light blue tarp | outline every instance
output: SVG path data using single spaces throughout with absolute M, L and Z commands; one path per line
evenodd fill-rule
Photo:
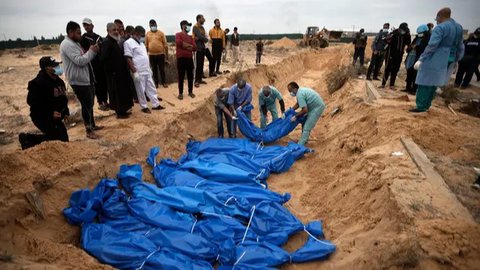
M 270 143 L 274 142 L 287 135 L 291 132 L 296 128 L 298 124 L 304 124 L 307 118 L 304 116 L 297 119 L 293 122 L 291 121 L 292 117 L 297 113 L 292 109 L 288 109 L 285 113 L 284 118 L 279 118 L 273 121 L 264 128 L 263 129 L 256 126 L 241 110 L 237 110 L 237 115 L 238 117 L 237 124 L 240 130 L 244 136 L 253 141 L 257 142 Z
M 187 143 L 187 153 L 177 161 L 166 159 L 157 162 L 156 157 L 161 149 L 153 147 L 146 161 L 151 165 L 156 185 L 143 182 L 141 165 L 122 165 L 116 179 L 102 179 L 92 191 L 85 189 L 72 193 L 69 207 L 63 210 L 68 223 L 82 226 L 81 246 L 90 254 L 102 262 L 121 269 L 213 269 L 213 265 L 218 264 L 220 269 L 272 269 L 286 263 L 325 259 L 335 251 L 335 246 L 324 239 L 321 223 L 317 221 L 305 225 L 282 205 L 290 199 L 290 193 L 280 194 L 267 189 L 265 183 L 269 174 L 283 172 L 289 169 L 295 161 L 312 150 L 294 143 L 284 146 L 267 146 L 242 139 L 210 139 L 203 142 L 194 141 Z M 306 244 L 293 253 L 289 253 L 281 248 L 291 235 L 303 231 L 309 235 Z

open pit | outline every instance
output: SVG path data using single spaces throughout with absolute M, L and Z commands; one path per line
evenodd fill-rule
M 418 115 L 409 114 L 407 110 L 414 105 L 414 97 L 398 98 L 398 94 L 386 91 L 373 98 L 367 93 L 365 81 L 351 77 L 342 88 L 330 95 L 327 90 L 326 75 L 342 66 L 350 65 L 352 48 L 348 44 L 315 51 L 303 50 L 275 63 L 245 70 L 240 73 L 254 88 L 254 94 L 272 78 L 285 97 L 287 107 L 294 105 L 294 99 L 289 97 L 286 90 L 287 83 L 294 80 L 302 85 L 316 89 L 323 97 L 327 105 L 326 111 L 314 130 L 308 144 L 315 152 L 296 162 L 289 172 L 269 177 L 269 187 L 275 191 L 292 193 L 292 199 L 285 205 L 304 222 L 316 219 L 324 220 L 326 238 L 337 244 L 337 251 L 327 261 L 283 266 L 282 269 L 477 269 L 480 264 L 480 194 L 468 187 L 475 177 L 471 166 L 480 163 L 480 119 L 461 113 L 453 115 L 438 98 L 429 113 Z M 161 146 L 161 157 L 178 158 L 184 151 L 184 146 L 189 138 L 204 139 L 216 135 L 213 95 L 215 88 L 232 82 L 232 78 L 239 75 L 234 73 L 209 80 L 207 86 L 196 89 L 197 99 L 175 100 L 176 84 L 159 91 L 160 96 L 170 103 L 165 111 L 148 115 L 141 114 L 136 106 L 131 119 L 119 120 L 107 115 L 99 123 L 107 127 L 99 133 L 103 139 L 96 141 L 83 139 L 83 129 L 77 126 L 69 130 L 72 139 L 71 143 L 49 142 L 24 151 L 10 145 L 0 154 L 0 269 L 111 269 L 99 263 L 79 247 L 79 228 L 65 222 L 62 211 L 68 204 L 69 194 L 80 188 L 91 188 L 103 177 L 113 177 L 122 163 L 141 163 L 144 168 L 144 179 L 152 180 L 145 159 L 151 146 Z M 427 155 L 441 179 L 434 179 L 417 164 L 403 141 L 410 139 Z M 28 204 L 25 193 L 36 190 L 45 208 L 45 219 L 39 218 Z M 294 235 L 285 247 L 292 251 L 304 242 L 303 235 Z M 301 136 L 299 128 L 278 143 L 284 144 Z M 254 110 L 253 120 L 259 122 L 258 110 Z M 35 68 L 27 67 L 33 78 Z M 341 108 L 337 114 L 330 115 L 337 108 Z M 19 114 L 26 113 L 22 107 Z M 392 155 L 395 151 L 403 154 Z

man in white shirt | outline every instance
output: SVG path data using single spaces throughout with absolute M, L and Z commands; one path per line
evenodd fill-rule
M 157 97 L 157 93 L 152 76 L 152 72 L 150 68 L 148 54 L 144 44 L 145 34 L 145 29 L 141 26 L 136 26 L 133 33 L 132 37 L 124 43 L 124 54 L 125 56 L 134 81 L 139 103 L 144 113 L 151 113 L 148 107 L 146 96 L 151 100 L 153 110 L 161 110 L 165 108 L 160 105 L 159 101 Z

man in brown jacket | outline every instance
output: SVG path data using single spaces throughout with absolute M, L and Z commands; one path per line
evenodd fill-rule
M 155 20 L 151 19 L 149 23 L 150 27 L 150 31 L 146 33 L 145 40 L 145 45 L 149 56 L 149 60 L 151 68 L 153 73 L 153 77 L 155 85 L 157 89 L 159 84 L 159 79 L 158 74 L 160 70 L 161 82 L 164 88 L 167 88 L 165 70 L 165 64 L 168 63 L 168 44 L 164 33 L 157 29 L 157 24 Z

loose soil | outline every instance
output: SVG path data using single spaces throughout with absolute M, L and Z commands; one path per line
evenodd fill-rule
M 286 84 L 291 81 L 316 89 L 326 101 L 327 109 L 312 133 L 308 146 L 316 151 L 294 164 L 290 171 L 269 177 L 269 188 L 279 192 L 291 192 L 293 197 L 286 206 L 304 222 L 319 219 L 324 221 L 326 238 L 337 244 L 337 252 L 326 261 L 282 266 L 282 269 L 478 269 L 480 262 L 480 193 L 469 188 L 475 177 L 471 167 L 480 165 L 480 119 L 458 112 L 456 117 L 446 108 L 442 99 L 436 99 L 430 112 L 414 116 L 406 111 L 414 105 L 413 95 L 408 100 L 392 98 L 398 93 L 386 91 L 381 93 L 385 98 L 373 103 L 366 101 L 365 81 L 352 78 L 338 91 L 328 95 L 325 78 L 328 73 L 351 62 L 351 45 L 343 45 L 320 50 L 298 50 L 271 63 L 253 68 L 226 67 L 237 71 L 253 85 L 255 95 L 272 77 L 284 96 L 288 107 L 296 102 L 287 95 Z M 79 229 L 67 223 L 62 214 L 71 193 L 80 188 L 91 188 L 103 177 L 113 177 L 122 163 L 141 163 L 144 167 L 144 179 L 152 181 L 145 159 L 150 147 L 161 146 L 161 156 L 178 158 L 184 151 L 184 146 L 189 138 L 204 139 L 216 134 L 213 95 L 215 88 L 233 82 L 232 78 L 225 75 L 208 80 L 208 85 L 195 89 L 196 99 L 175 100 L 176 86 L 158 90 L 161 96 L 175 106 L 167 105 L 167 110 L 147 115 L 140 113 L 137 105 L 130 119 L 118 120 L 110 113 L 97 112 L 103 116 L 98 123 L 107 127 L 99 132 L 103 139 L 95 141 L 85 139 L 81 123 L 69 130 L 71 143 L 48 142 L 22 152 L 15 141 L 6 142 L 0 149 L 0 254 L 0 269 L 111 269 L 96 261 L 79 247 Z M 10 133 L 29 128 L 28 108 L 22 102 L 26 95 L 25 84 L 37 71 L 35 61 L 41 52 L 35 52 L 19 60 L 12 53 L 0 56 L 0 70 L 12 65 L 16 70 L 0 74 L 1 108 L 0 125 Z M 412 160 L 400 141 L 401 137 L 411 137 L 431 159 L 458 201 L 469 210 L 466 215 L 447 212 L 438 205 L 451 203 L 452 199 L 431 186 Z M 24 193 L 37 189 L 45 207 L 46 220 L 38 219 L 28 204 Z M 301 233 L 292 237 L 285 248 L 292 251 L 305 241 L 306 235 Z M 284 144 L 300 137 L 299 128 L 278 143 Z M 253 120 L 259 122 L 258 110 L 254 110 Z M 245 50 L 245 62 L 254 63 Z M 341 111 L 333 116 L 329 113 L 341 106 Z M 402 156 L 390 155 L 397 151 L 403 152 Z

